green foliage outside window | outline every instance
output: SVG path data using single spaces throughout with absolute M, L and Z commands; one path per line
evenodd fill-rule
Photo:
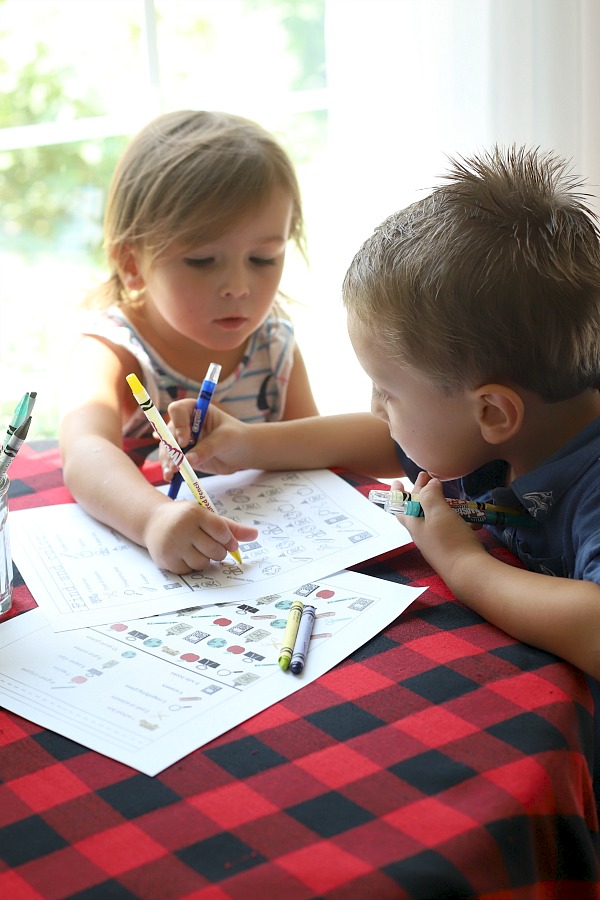
M 102 3 L 76 0 L 0 0 L 0 237 L 0 359 L 3 394 L 0 398 L 0 422 L 6 422 L 24 390 L 39 390 L 36 415 L 30 438 L 55 437 L 58 419 L 60 372 L 65 334 L 84 292 L 79 285 L 103 277 L 102 217 L 105 194 L 116 163 L 130 135 L 146 122 L 139 119 L 151 93 L 145 55 L 144 4 L 141 0 L 114 0 Z M 154 0 L 163 108 L 218 108 L 206 83 L 214 71 L 213 89 L 226 72 L 231 75 L 235 103 L 246 75 L 252 75 L 252 89 L 269 115 L 264 124 L 276 133 L 293 157 L 310 194 L 311 168 L 325 150 L 327 110 L 295 111 L 284 102 L 287 93 L 323 89 L 326 85 L 323 0 Z M 227 55 L 230 23 L 245 56 Z M 92 125 L 85 139 L 71 127 L 83 122 Z M 6 133 L 11 139 L 2 141 L 2 129 L 23 129 Z M 229 105 L 229 111 L 250 115 L 244 109 Z M 65 140 L 61 127 L 75 135 Z

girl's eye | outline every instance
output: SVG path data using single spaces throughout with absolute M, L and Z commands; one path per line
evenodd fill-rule
M 269 258 L 251 257 L 250 260 L 252 264 L 259 267 L 270 266 L 275 265 L 276 260 L 273 258 Z
M 191 267 L 196 268 L 201 268 L 206 267 L 211 264 L 215 259 L 211 257 L 207 257 L 205 258 L 185 258 L 184 260 L 185 264 Z

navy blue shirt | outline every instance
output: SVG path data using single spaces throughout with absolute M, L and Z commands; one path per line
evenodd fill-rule
M 600 584 L 600 416 L 588 425 L 558 451 L 547 458 L 540 466 L 506 485 L 508 464 L 501 460 L 489 463 L 461 479 L 444 483 L 445 496 L 495 503 L 500 506 L 526 510 L 532 517 L 532 527 L 488 527 L 530 570 L 545 574 L 591 581 Z M 397 452 L 407 477 L 414 481 L 420 469 L 398 447 Z
M 592 422 L 558 451 L 550 456 L 537 468 L 514 480 L 506 487 L 508 464 L 500 459 L 488 464 L 461 479 L 444 483 L 445 496 L 492 502 L 496 505 L 526 510 L 537 523 L 532 527 L 487 527 L 531 570 L 539 573 L 590 581 L 600 584 L 600 417 Z M 588 676 L 595 709 L 594 718 L 595 746 L 594 769 L 594 785 L 599 818 L 600 814 L 600 682 Z M 398 455 L 408 478 L 415 481 L 420 469 L 397 447 Z

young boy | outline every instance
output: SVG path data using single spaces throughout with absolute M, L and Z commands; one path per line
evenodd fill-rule
M 599 679 L 600 673 L 600 238 L 597 223 L 562 160 L 539 151 L 513 148 L 455 162 L 444 183 L 426 198 L 387 219 L 359 250 L 344 280 L 343 293 L 350 336 L 360 362 L 373 383 L 373 418 L 366 414 L 305 419 L 279 424 L 244 425 L 211 408 L 200 443 L 189 458 L 202 471 L 227 472 L 243 467 L 296 468 L 342 466 L 376 475 L 405 474 L 415 481 L 425 518 L 401 517 L 420 551 L 462 602 L 519 640 L 557 654 Z M 474 531 L 444 502 L 444 493 L 520 509 L 531 524 L 492 530 L 527 566 L 522 570 L 488 555 Z M 189 437 L 190 405 L 183 402 L 169 408 L 177 438 L 185 445 Z

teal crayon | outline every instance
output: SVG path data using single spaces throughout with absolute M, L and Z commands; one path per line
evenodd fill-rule
M 494 505 L 478 501 L 471 501 L 453 498 L 446 498 L 447 504 L 453 508 L 462 519 L 472 524 L 487 524 L 499 526 L 516 526 L 535 527 L 538 523 L 524 511 Z M 386 512 L 416 517 L 424 517 L 424 512 L 420 503 L 418 495 L 404 491 L 394 490 L 385 491 L 373 490 L 369 492 L 369 500 L 383 506 Z
M 306 605 L 303 610 L 291 660 L 289 665 L 290 671 L 294 674 L 300 674 L 305 666 L 307 657 L 316 614 L 316 610 L 314 606 L 310 605 Z
M 290 609 L 278 660 L 279 665 L 284 671 L 288 669 L 291 660 L 304 606 L 303 602 L 299 600 L 294 600 Z
M 28 410 L 30 394 L 26 392 L 21 399 L 15 408 L 10 422 L 8 426 L 2 447 L 2 450 L 4 450 L 9 440 L 15 432 L 18 427 L 23 423 L 27 417 L 27 410 Z

